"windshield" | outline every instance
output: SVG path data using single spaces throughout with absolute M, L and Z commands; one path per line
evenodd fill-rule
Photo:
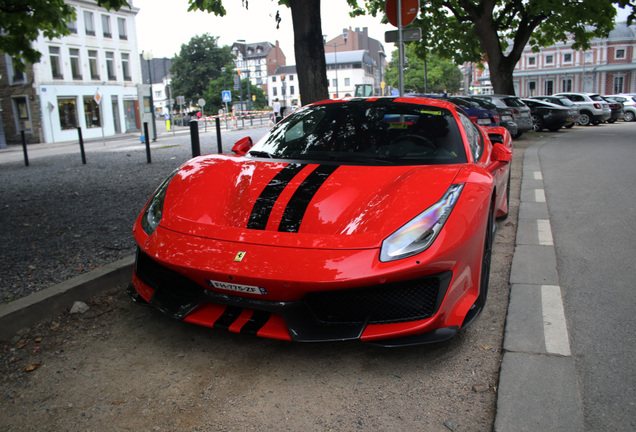
M 467 161 L 464 145 L 454 115 L 448 110 L 440 107 L 405 103 L 395 103 L 390 100 L 362 101 L 353 100 L 340 103 L 329 103 L 304 107 L 286 118 L 260 140 L 248 153 L 248 157 L 322 161 L 333 161 L 352 164 L 442 164 L 463 163 Z

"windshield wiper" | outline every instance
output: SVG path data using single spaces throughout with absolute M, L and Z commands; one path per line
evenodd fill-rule
M 269 158 L 273 158 L 273 156 L 269 153 L 265 151 L 260 151 L 252 150 L 248 152 L 248 154 L 256 157 Z

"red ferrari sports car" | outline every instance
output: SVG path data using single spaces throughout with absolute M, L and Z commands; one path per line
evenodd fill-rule
M 446 340 L 470 324 L 484 306 L 487 293 L 495 218 L 507 215 L 512 141 L 506 129 L 477 127 L 458 107 L 448 102 L 415 97 L 328 100 L 305 106 L 280 122 L 252 147 L 243 142 L 245 154 L 231 155 L 216 154 L 194 158 L 173 172 L 157 189 L 136 221 L 133 231 L 138 248 L 130 294 L 135 301 L 146 303 L 179 320 L 229 331 L 291 341 L 361 340 L 391 347 Z

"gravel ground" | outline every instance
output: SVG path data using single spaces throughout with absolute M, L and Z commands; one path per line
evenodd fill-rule
M 0 225 L 0 303 L 12 301 L 134 253 L 135 246 L 132 234 L 133 222 L 156 187 L 171 171 L 191 157 L 189 133 L 174 136 L 166 135 L 159 137 L 160 148 L 152 150 L 152 164 L 146 164 L 145 150 L 139 147 L 138 137 L 124 141 L 95 142 L 86 146 L 87 164 L 83 166 L 75 145 L 69 150 L 75 153 L 38 158 L 30 158 L 30 166 L 26 168 L 23 161 L 0 164 Z M 228 153 L 230 145 L 239 138 L 248 135 L 257 140 L 267 129 L 261 128 L 238 132 L 230 132 L 224 135 L 224 151 Z M 201 136 L 202 153 L 216 149 L 216 136 L 209 133 Z M 30 147 L 35 150 L 45 143 Z M 70 151 L 60 146 L 60 152 Z

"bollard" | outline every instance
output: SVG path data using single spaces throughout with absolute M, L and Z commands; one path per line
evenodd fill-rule
M 191 147 L 192 145 L 192 157 L 196 157 L 201 155 L 200 146 L 198 127 L 198 121 L 195 119 L 190 121 Z
M 79 143 L 81 156 L 82 162 L 85 166 L 86 162 L 86 158 L 84 145 L 81 127 L 77 127 Z
M 25 131 L 23 130 L 21 130 L 21 136 L 23 149 L 25 164 L 25 166 L 29 166 L 28 154 L 27 151 L 26 140 Z
M 148 123 L 144 121 L 143 125 L 144 129 L 144 139 L 146 152 L 147 162 L 149 165 L 151 162 L 151 154 L 150 145 L 148 137 L 149 137 Z
M 223 153 L 221 135 L 220 124 L 220 120 L 217 116 L 215 120 L 216 128 L 217 142 L 218 152 L 219 154 Z

